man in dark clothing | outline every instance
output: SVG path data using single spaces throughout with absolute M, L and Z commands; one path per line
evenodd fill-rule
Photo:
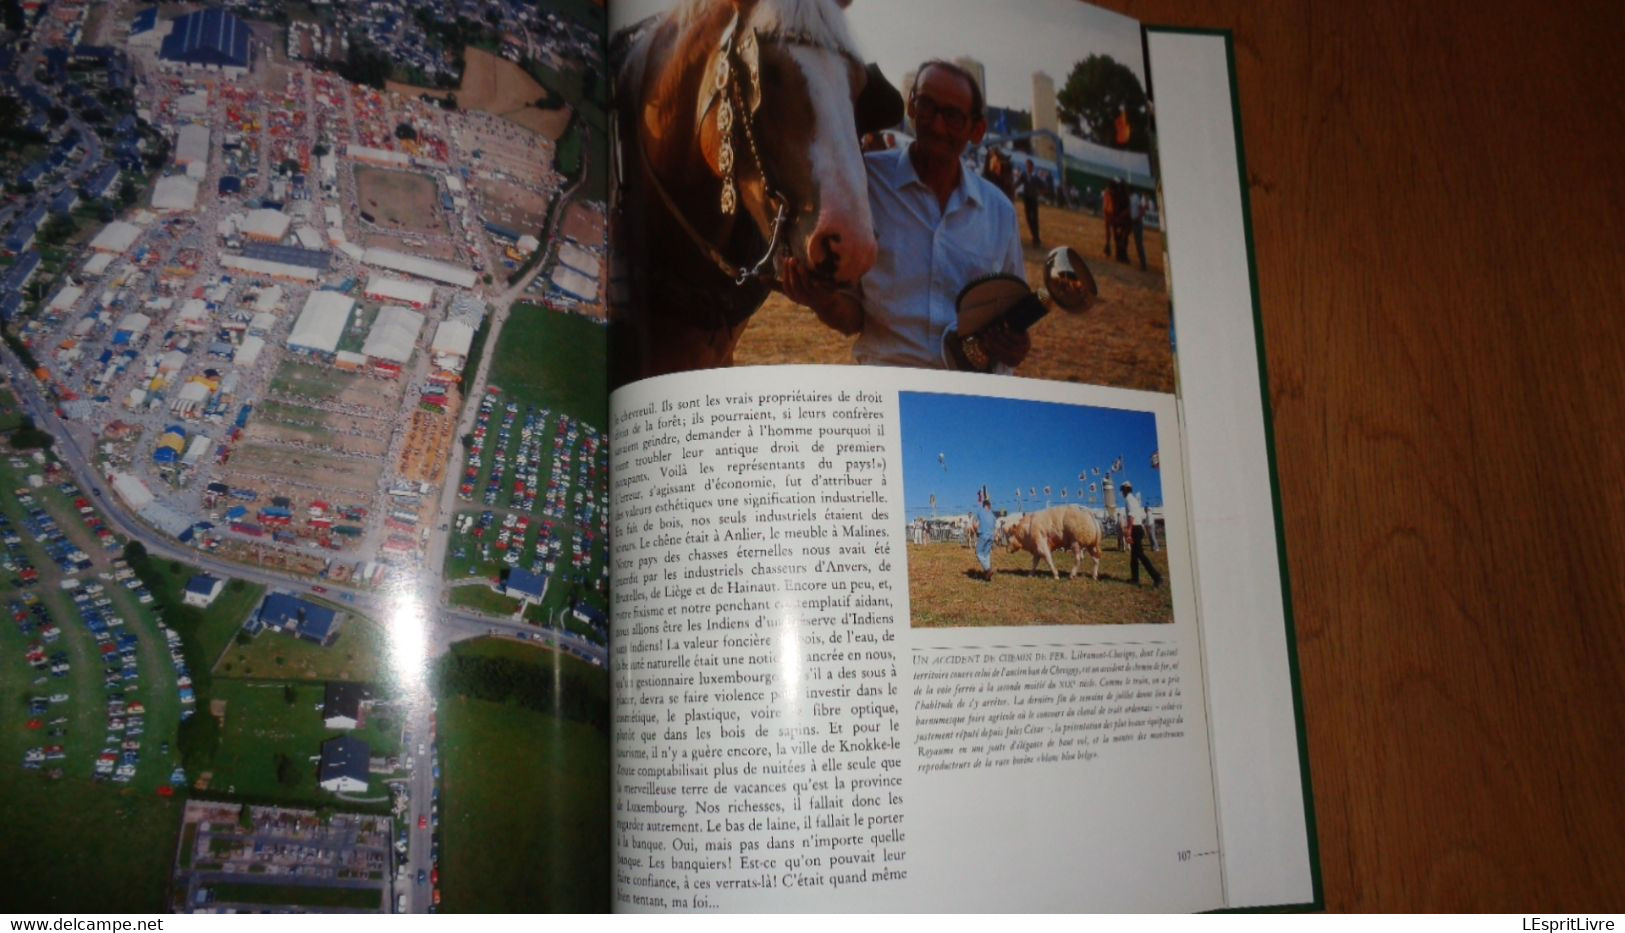
M 1032 160 L 1028 159 L 1024 170 L 1018 183 L 1018 194 L 1024 206 L 1027 223 L 1035 248 L 1041 248 L 1042 244 L 1039 231 L 1039 213 L 1040 183 L 1037 177 Z
M 1162 580 L 1160 574 L 1150 561 L 1144 551 L 1143 544 L 1146 526 L 1149 522 L 1149 513 L 1145 508 L 1142 499 L 1134 492 L 1132 483 L 1125 481 L 1120 486 L 1124 499 L 1125 528 L 1128 533 L 1131 544 L 1130 581 L 1132 585 L 1139 586 L 1139 572 L 1142 564 L 1151 576 L 1153 587 L 1160 587 Z

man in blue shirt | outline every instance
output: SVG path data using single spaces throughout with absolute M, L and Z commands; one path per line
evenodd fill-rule
M 976 547 L 976 556 L 981 566 L 984 579 L 991 582 L 993 578 L 993 571 L 991 563 L 997 520 L 991 508 L 991 502 L 985 487 L 978 492 L 979 509 L 977 513 L 978 531 Z
M 955 328 L 958 292 L 973 279 L 998 271 L 1025 277 L 1015 207 L 995 186 L 977 174 L 963 170 L 962 157 L 968 146 L 979 142 L 987 130 L 981 88 L 970 74 L 952 63 L 933 60 L 920 67 L 907 104 L 917 136 L 907 148 L 865 154 L 871 211 L 876 229 L 879 256 L 855 293 L 839 290 L 809 274 L 794 259 L 785 262 L 780 285 L 787 297 L 813 309 L 822 321 L 843 334 L 861 334 L 853 349 L 855 360 L 865 364 L 982 370 L 982 355 L 995 368 L 1007 370 L 1019 364 L 1031 349 L 1028 335 L 996 325 L 975 334 L 973 352 L 967 355 Z

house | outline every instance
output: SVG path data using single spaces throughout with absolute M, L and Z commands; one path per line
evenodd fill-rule
M 506 596 L 532 602 L 540 600 L 546 589 L 546 578 L 517 567 L 509 571 L 504 591 Z
M 224 581 L 206 574 L 199 574 L 194 576 L 187 582 L 183 597 L 184 604 L 201 608 L 208 608 L 223 590 Z
M 328 729 L 355 729 L 364 723 L 366 710 L 371 704 L 370 690 L 363 684 L 344 682 L 330 682 L 326 684 L 322 710 L 323 722 Z
M 350 736 L 340 736 L 323 743 L 318 774 L 319 785 L 325 790 L 336 793 L 362 793 L 368 789 L 370 749 L 367 743 Z
M 255 618 L 264 625 L 324 646 L 330 645 L 336 635 L 337 614 L 335 610 L 315 604 L 285 593 L 269 593 L 262 602 Z

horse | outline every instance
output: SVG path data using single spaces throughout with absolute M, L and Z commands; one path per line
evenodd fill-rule
M 852 285 L 872 266 L 876 253 L 857 114 L 878 71 L 864 65 L 846 25 L 845 10 L 851 0 L 683 0 L 677 8 L 616 34 L 610 46 L 616 77 L 612 135 L 618 146 L 612 215 L 614 252 L 610 298 L 611 383 L 617 385 L 649 375 L 729 365 L 744 327 L 775 286 L 779 265 L 792 256 L 827 282 Z M 901 98 L 890 123 L 901 118 Z

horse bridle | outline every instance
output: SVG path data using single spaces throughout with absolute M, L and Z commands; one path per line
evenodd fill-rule
M 738 287 L 754 280 L 769 284 L 777 279 L 772 265 L 788 215 L 789 201 L 772 181 L 757 142 L 754 117 L 764 102 L 760 71 L 760 44 L 765 41 L 783 45 L 796 45 L 834 52 L 862 67 L 850 51 L 798 29 L 765 31 L 750 27 L 741 30 L 737 9 L 719 39 L 716 70 L 696 103 L 695 133 L 714 106 L 717 110 L 717 121 L 721 142 L 717 160 L 722 184 L 719 207 L 724 217 L 736 214 L 738 205 L 734 143 L 735 109 L 742 113 L 736 120 L 763 183 L 767 202 L 775 212 L 764 253 L 749 265 L 734 265 L 688 221 L 653 169 L 640 135 L 638 149 L 647 176 L 673 218 L 692 241 Z M 742 72 L 748 85 L 748 96 L 740 78 Z

